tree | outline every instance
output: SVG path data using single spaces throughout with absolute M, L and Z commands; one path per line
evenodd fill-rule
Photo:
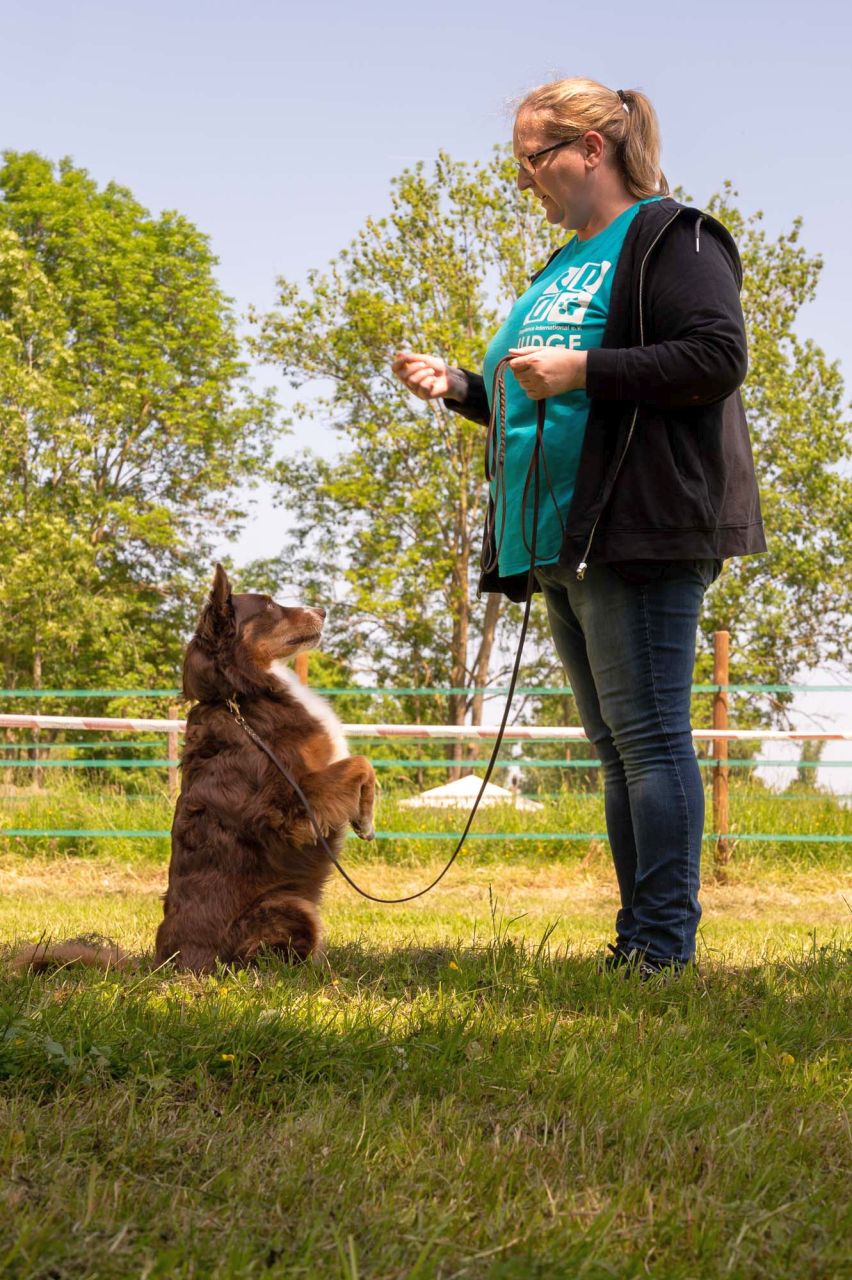
M 817 777 L 816 770 L 813 766 L 821 761 L 825 745 L 825 739 L 819 740 L 807 740 L 802 742 L 799 763 L 797 769 L 796 786 L 801 790 L 811 791 L 817 789 Z
M 368 223 L 325 273 L 309 272 L 305 294 L 282 279 L 276 309 L 260 319 L 254 349 L 261 358 L 281 366 L 295 388 L 320 379 L 325 390 L 297 409 L 307 421 L 332 422 L 341 440 L 340 456 L 328 461 L 307 449 L 287 456 L 277 470 L 281 501 L 293 518 L 294 532 L 272 572 L 329 598 L 345 583 L 346 611 L 333 635 L 335 652 L 368 666 L 381 682 L 445 684 L 466 689 L 430 711 L 452 723 L 481 716 L 481 702 L 469 689 L 504 677 L 512 623 L 518 616 L 495 596 L 473 600 L 485 499 L 482 469 L 483 431 L 443 408 L 411 399 L 389 374 L 390 353 L 405 345 L 442 354 L 454 363 L 478 369 L 489 336 L 505 310 L 564 233 L 551 231 L 515 188 L 513 162 L 499 148 L 490 164 L 465 166 L 441 154 L 428 176 L 421 164 L 392 183 L 391 216 Z M 842 469 L 850 447 L 839 369 L 794 330 L 798 311 L 815 291 L 822 262 L 799 245 L 799 223 L 772 242 L 760 226 L 760 215 L 743 217 L 728 186 L 707 208 L 730 226 L 742 250 L 746 279 L 743 299 L 752 353 L 745 393 L 770 544 L 770 555 L 731 561 L 705 602 L 697 680 L 712 679 L 712 631 L 726 627 L 732 634 L 732 680 L 788 683 L 798 670 L 840 655 L 849 613 L 850 484 Z M 783 718 L 790 698 L 782 694 L 744 707 L 739 723 L 759 724 Z M 546 643 L 525 678 L 559 679 L 558 667 Z M 400 713 L 414 719 L 420 705 L 400 702 Z M 709 702 L 696 715 L 709 723 Z
M 260 319 L 254 350 L 262 359 L 279 365 L 295 388 L 317 378 L 330 388 L 301 410 L 307 419 L 332 422 L 344 447 L 332 462 L 306 450 L 283 459 L 277 472 L 281 501 L 293 518 L 294 533 L 279 559 L 278 574 L 330 599 L 338 583 L 346 584 L 346 611 L 333 634 L 338 654 L 367 663 L 378 680 L 415 685 L 448 685 L 454 689 L 443 705 L 403 698 L 398 710 L 408 718 L 481 721 L 483 699 L 472 688 L 485 685 L 505 663 L 509 627 L 518 616 L 493 595 L 480 602 L 474 596 L 486 499 L 482 428 L 447 410 L 441 402 L 415 402 L 390 373 L 391 353 L 404 346 L 442 353 L 455 363 L 478 369 L 501 310 L 525 287 L 529 275 L 560 239 L 531 209 L 515 186 L 515 164 L 500 151 L 490 164 L 466 166 L 441 153 L 430 176 L 420 164 L 393 182 L 390 216 L 368 223 L 325 273 L 309 272 L 305 294 L 282 279 L 277 308 Z
M 112 182 L 102 189 L 67 159 L 56 166 L 36 154 L 6 153 L 0 173 L 0 445 L 7 498 L 0 519 L 0 574 L 6 614 L 0 654 L 6 686 L 40 684 L 148 684 L 174 680 L 189 617 L 208 574 L 209 540 L 234 532 L 242 514 L 235 500 L 239 486 L 252 481 L 267 462 L 275 423 L 272 405 L 247 393 L 234 316 L 214 277 L 215 260 L 205 236 L 176 212 L 153 217 L 128 191 Z
M 701 623 L 705 638 L 695 675 L 698 682 L 712 681 L 712 631 L 731 632 L 731 683 L 789 684 L 802 669 L 816 669 L 829 660 L 848 664 L 852 586 L 852 481 L 849 469 L 852 441 L 840 370 L 814 342 L 799 337 L 796 326 L 800 309 L 815 296 L 823 261 L 800 244 L 800 219 L 773 241 L 766 236 L 760 212 L 746 218 L 734 204 L 736 193 L 728 186 L 706 206 L 730 228 L 740 248 L 744 270 L 743 304 L 749 338 L 750 366 L 743 393 L 752 438 L 769 554 L 731 560 L 707 597 Z M 740 727 L 786 721 L 793 695 L 781 692 L 758 696 L 752 693 L 735 707 Z

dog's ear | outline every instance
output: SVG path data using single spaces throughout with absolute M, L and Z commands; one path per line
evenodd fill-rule
M 186 652 L 183 669 L 183 691 L 186 699 L 203 701 L 221 695 L 222 669 L 229 664 L 236 637 L 236 623 L 230 583 L 223 567 L 217 563 L 210 594 L 203 608 L 195 633 Z
M 233 610 L 231 597 L 232 593 L 231 585 L 226 572 L 221 564 L 217 562 L 215 570 L 209 601 L 214 611 L 224 616 L 229 612 L 233 617 Z
M 200 646 L 211 653 L 217 653 L 226 645 L 230 644 L 235 639 L 236 627 L 230 582 L 223 567 L 217 563 L 210 594 L 202 612 L 194 638 Z

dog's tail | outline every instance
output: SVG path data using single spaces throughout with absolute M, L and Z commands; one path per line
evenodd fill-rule
M 16 952 L 11 958 L 12 968 L 21 973 L 29 972 L 39 973 L 51 969 L 77 963 L 106 970 L 115 969 L 126 969 L 135 958 L 110 940 L 94 935 L 85 936 L 54 943 L 43 939 Z

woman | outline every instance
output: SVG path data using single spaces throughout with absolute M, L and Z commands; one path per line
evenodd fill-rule
M 554 643 L 569 679 L 584 727 L 603 762 L 607 827 L 622 901 L 606 967 L 632 966 L 644 976 L 689 964 L 695 953 L 704 792 L 691 738 L 690 694 L 698 619 L 704 592 L 720 571 L 723 558 L 766 550 L 749 438 L 739 392 L 748 362 L 740 298 L 741 265 L 732 237 L 717 220 L 671 199 L 659 163 L 659 129 L 651 102 L 640 92 L 612 90 L 588 79 L 570 78 L 536 88 L 521 101 L 513 128 L 519 187 L 541 200 L 548 222 L 576 232 L 534 278 L 488 346 L 482 377 L 431 356 L 399 352 L 393 370 L 422 399 L 442 397 L 450 408 L 477 422 L 489 423 L 494 370 L 506 357 L 504 473 L 492 482 L 480 588 L 522 600 L 530 561 L 532 489 L 526 482 L 536 431 L 537 401 L 547 398 L 540 503 L 536 534 L 536 578 L 545 598 Z

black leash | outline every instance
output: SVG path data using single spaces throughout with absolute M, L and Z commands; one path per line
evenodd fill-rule
M 529 620 L 535 583 L 536 545 L 540 491 L 540 457 L 546 470 L 543 443 L 543 432 L 545 417 L 545 400 L 538 400 L 536 434 L 522 499 L 522 536 L 530 551 L 530 564 L 527 579 L 524 612 L 519 639 L 504 710 L 498 732 L 479 792 L 475 799 L 463 832 L 449 859 L 439 874 L 430 884 L 413 894 L 392 899 L 375 896 L 362 889 L 350 876 L 335 856 L 320 828 L 310 804 L 295 777 L 245 720 L 236 701 L 229 700 L 228 707 L 235 720 L 285 777 L 301 803 L 314 829 L 319 844 L 343 878 L 360 895 L 370 901 L 382 904 L 400 904 L 414 900 L 428 893 L 442 880 L 454 863 L 465 842 L 496 763 L 507 724 L 519 672 Z M 500 534 L 501 543 L 505 526 L 505 483 L 503 472 L 505 453 L 505 372 L 511 360 L 504 357 L 495 369 L 491 411 L 486 448 L 486 477 L 489 481 L 496 476 L 495 507 L 501 493 L 504 519 Z M 531 540 L 527 545 L 524 523 L 526 499 L 531 482 L 533 487 L 533 518 Z M 500 424 L 499 444 L 494 440 L 498 415 Z M 498 451 L 496 458 L 492 457 L 495 447 Z

